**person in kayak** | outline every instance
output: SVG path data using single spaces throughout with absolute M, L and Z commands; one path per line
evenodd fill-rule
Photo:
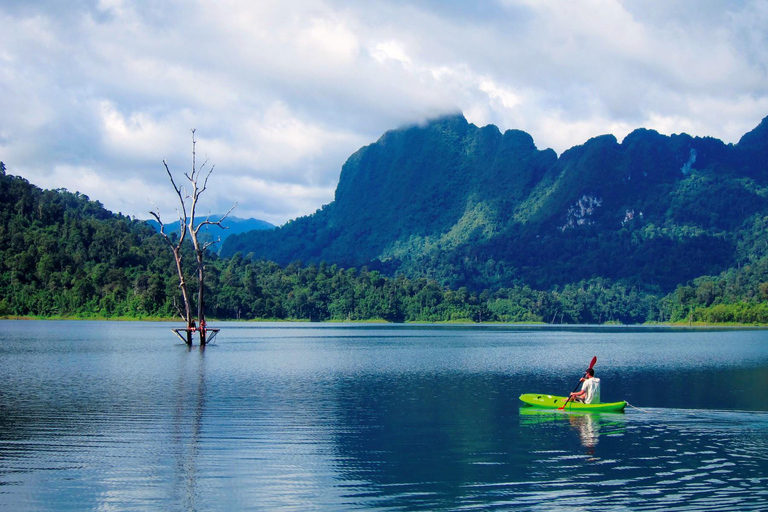
M 588 404 L 600 404 L 600 379 L 595 377 L 593 368 L 589 368 L 586 372 L 585 377 L 580 380 L 583 382 L 581 391 L 571 393 L 571 399 L 577 402 Z

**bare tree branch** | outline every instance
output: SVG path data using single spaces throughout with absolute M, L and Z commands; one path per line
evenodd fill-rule
M 160 227 L 160 234 L 163 236 L 167 243 L 173 247 L 174 244 L 173 244 L 168 235 L 165 231 L 164 232 L 165 226 L 161 219 L 159 215 L 159 212 L 149 211 L 149 212 L 156 220 L 159 223 Z
M 203 171 L 203 170 L 208 163 L 208 158 L 206 155 L 206 158 L 202 164 L 203 165 L 200 165 L 196 171 L 197 178 L 199 178 L 199 176 Z
M 155 206 L 155 211 L 151 211 L 147 212 L 154 217 L 160 226 L 160 234 L 161 234 L 167 238 L 167 234 L 164 232 L 165 226 L 160 217 L 159 210 L 158 206 L 154 204 L 152 205 Z
M 182 192 L 182 189 L 176 185 L 175 181 L 166 160 L 164 158 L 163 163 L 165 168 L 179 201 L 182 211 L 180 212 L 177 210 L 179 217 L 180 230 L 179 231 L 180 237 L 178 246 L 181 246 L 186 236 L 186 219 L 187 217 L 186 206 Z
M 186 313 L 184 315 L 173 299 L 175 306 L 187 323 L 187 343 L 191 344 L 191 334 L 194 324 L 191 312 L 192 305 L 187 289 L 182 263 L 182 248 L 187 233 L 189 233 L 193 245 L 198 267 L 198 286 L 197 317 L 200 322 L 200 342 L 202 347 L 206 342 L 204 307 L 204 282 L 205 270 L 204 259 L 205 251 L 212 245 L 220 242 L 220 238 L 215 241 L 208 241 L 201 244 L 198 235 L 202 226 L 211 225 L 217 225 L 223 229 L 227 229 L 222 223 L 237 205 L 237 203 L 223 216 L 218 221 L 211 221 L 210 216 L 201 222 L 196 222 L 196 211 L 201 194 L 207 190 L 207 183 L 216 166 L 212 165 L 205 175 L 202 187 L 198 187 L 199 180 L 208 162 L 207 158 L 199 168 L 197 167 L 195 129 L 192 129 L 192 169 L 184 174 L 190 188 L 180 187 L 176 184 L 167 162 L 163 160 L 164 166 L 178 199 L 181 210 L 177 210 L 180 224 L 180 238 L 175 244 L 165 230 L 165 226 L 160 217 L 159 209 L 155 207 L 155 211 L 150 213 L 158 222 L 161 227 L 160 231 L 172 249 L 176 265 Z
M 207 219 L 199 223 L 195 229 L 195 235 L 198 234 L 201 227 L 207 225 L 214 225 L 218 226 L 222 229 L 230 229 L 226 226 L 223 226 L 222 223 L 228 216 L 236 207 L 239 203 L 235 203 L 228 211 L 228 212 L 217 221 L 211 221 Z
M 208 179 L 214 170 L 215 169 L 215 165 L 213 165 L 208 172 L 204 180 L 203 186 L 201 190 L 199 191 L 198 195 L 205 191 L 207 188 Z
M 183 312 L 179 306 L 175 297 L 173 299 L 173 305 L 178 313 L 182 320 L 186 320 Z
M 221 241 L 220 236 L 217 240 L 213 241 L 205 242 L 202 247 L 203 252 L 204 251 L 207 250 L 210 246 L 215 245 L 215 244 L 220 242 Z

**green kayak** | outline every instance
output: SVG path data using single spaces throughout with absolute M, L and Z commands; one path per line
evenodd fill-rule
M 523 394 L 518 398 L 528 406 L 543 409 L 558 409 L 564 404 L 566 397 L 557 396 L 542 394 Z M 600 412 L 622 412 L 625 408 L 627 404 L 625 401 L 609 403 L 587 404 L 577 402 L 569 401 L 564 410 L 585 412 L 589 411 Z

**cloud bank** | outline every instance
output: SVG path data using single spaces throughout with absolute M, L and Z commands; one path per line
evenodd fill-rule
M 219 0 L 175 1 L 79 0 L 65 3 L 9 0 L 0 5 L 0 21 L 5 31 L 0 43 L 0 156 L 11 173 L 20 174 L 39 186 L 84 192 L 116 211 L 146 219 L 153 203 L 173 216 L 174 202 L 161 161 L 165 158 L 179 174 L 191 166 L 191 128 L 196 128 L 198 154 L 216 167 L 203 207 L 217 213 L 239 202 L 235 215 L 257 217 L 277 224 L 310 213 L 332 200 L 343 161 L 355 150 L 377 139 L 384 131 L 462 110 L 471 123 L 526 130 L 541 148 L 551 147 L 559 152 L 600 134 L 613 133 L 620 139 L 635 127 L 648 127 L 667 134 L 711 135 L 734 143 L 768 113 L 768 1 L 617 1 L 500 0 L 484 2 L 383 0 L 379 2 L 320 0 Z

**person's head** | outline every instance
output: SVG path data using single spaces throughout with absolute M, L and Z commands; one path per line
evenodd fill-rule
M 594 372 L 593 368 L 588 368 L 586 372 L 587 376 L 590 378 L 594 377 Z

